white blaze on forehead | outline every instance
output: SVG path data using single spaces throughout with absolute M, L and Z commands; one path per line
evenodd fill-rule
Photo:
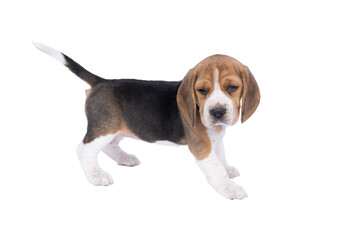
M 219 80 L 219 71 L 216 67 L 213 72 L 214 89 L 210 96 L 209 97 L 208 101 L 210 101 L 213 108 L 214 106 L 215 108 L 214 104 L 220 104 L 224 103 L 224 98 L 227 98 L 225 94 L 221 91 Z
M 215 67 L 213 74 L 214 83 L 215 87 L 214 86 L 214 91 L 217 90 L 221 89 L 220 88 L 219 83 L 219 70 L 216 68 Z

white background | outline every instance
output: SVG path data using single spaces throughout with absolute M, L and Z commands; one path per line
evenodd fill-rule
M 12 1 L 2 2 L 0 8 L 1 37 L 0 42 L 1 85 L 0 102 L 1 112 L 0 239 L 360 239 L 360 192 L 359 188 L 360 104 L 360 61 L 359 6 L 353 1 L 151 1 Z M 225 144 L 228 161 L 239 169 L 241 175 L 236 181 L 244 187 L 249 196 L 245 201 L 230 201 L 217 194 L 208 184 L 186 147 L 161 146 L 132 140 L 123 140 L 122 145 L 125 150 L 138 156 L 142 164 L 134 168 L 121 167 L 101 153 L 99 157 L 100 165 L 113 176 L 115 184 L 109 187 L 95 187 L 86 181 L 74 150 L 85 134 L 86 120 L 83 111 L 86 85 L 58 62 L 34 48 L 31 41 L 39 41 L 64 52 L 92 72 L 106 78 L 126 78 L 180 80 L 188 70 L 204 58 L 215 53 L 227 54 L 236 58 L 250 68 L 259 85 L 262 97 L 258 110 L 245 124 L 238 124 L 226 131 Z

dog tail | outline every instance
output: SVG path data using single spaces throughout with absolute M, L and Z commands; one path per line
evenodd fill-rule
M 88 71 L 76 62 L 69 57 L 62 53 L 50 47 L 40 43 L 36 43 L 34 42 L 35 47 L 39 49 L 41 51 L 53 57 L 59 61 L 67 67 L 76 75 L 87 83 L 92 87 L 93 87 L 99 83 L 104 81 L 106 80 L 102 78 L 96 75 L 95 75 Z

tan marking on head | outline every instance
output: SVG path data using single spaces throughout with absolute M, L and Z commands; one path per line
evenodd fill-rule
M 260 99 L 260 93 L 256 82 L 249 69 L 234 58 L 224 55 L 213 55 L 200 62 L 192 71 L 197 73 L 194 85 L 196 102 L 199 108 L 201 120 L 204 122 L 204 104 L 212 92 L 215 88 L 215 83 L 218 83 L 221 90 L 232 102 L 233 106 L 233 120 L 231 124 L 234 124 L 239 120 L 240 108 L 242 109 L 241 118 L 243 122 L 252 115 L 254 111 L 255 111 Z M 207 92 L 207 95 L 202 94 L 199 90 L 204 88 Z M 240 106 L 241 100 L 243 97 L 242 106 Z M 234 90 L 231 86 L 238 87 Z

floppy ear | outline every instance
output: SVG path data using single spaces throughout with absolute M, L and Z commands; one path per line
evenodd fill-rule
M 196 110 L 195 89 L 194 90 L 195 86 L 196 75 L 194 69 L 191 69 L 187 74 L 183 80 L 178 90 L 177 95 L 177 102 L 180 112 L 183 117 L 190 125 L 190 126 L 194 126 L 195 125 L 196 117 Z
M 241 68 L 240 66 L 240 72 L 243 83 L 242 101 L 241 112 L 241 121 L 242 123 L 246 121 L 255 111 L 260 101 L 260 93 L 258 85 L 254 77 L 250 71 L 246 66 L 242 66 Z

